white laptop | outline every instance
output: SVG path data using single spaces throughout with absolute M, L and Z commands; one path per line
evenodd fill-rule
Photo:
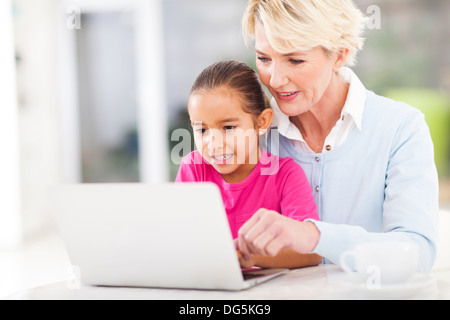
M 251 279 L 245 280 L 237 256 L 219 190 L 213 183 L 168 183 L 164 184 L 84 184 L 66 185 L 55 187 L 50 190 L 50 201 L 72 264 L 78 269 L 81 283 L 88 285 L 154 287 L 223 290 L 241 290 L 270 279 L 288 271 L 284 269 L 260 269 L 247 272 L 245 276 Z

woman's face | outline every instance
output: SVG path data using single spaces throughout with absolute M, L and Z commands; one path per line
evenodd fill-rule
M 289 54 L 282 54 L 275 51 L 272 47 L 267 38 L 264 26 L 258 22 L 255 28 L 255 40 L 256 64 L 260 77 L 261 81 L 269 90 L 275 99 L 280 110 L 288 116 L 297 116 L 304 113 L 312 108 L 321 100 L 330 84 L 334 72 L 335 62 L 324 51 L 321 47 L 316 47 L 308 51 L 303 51 L 293 52 Z

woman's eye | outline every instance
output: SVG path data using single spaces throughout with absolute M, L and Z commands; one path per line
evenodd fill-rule
M 264 63 L 269 61 L 269 59 L 264 57 L 258 57 L 258 61 L 259 60 Z
M 295 65 L 297 65 L 301 64 L 305 62 L 304 60 L 296 59 L 291 59 L 290 62 Z

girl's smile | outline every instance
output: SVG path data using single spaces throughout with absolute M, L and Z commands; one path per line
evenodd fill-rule
M 231 154 L 219 155 L 211 156 L 211 161 L 212 159 L 214 163 L 218 165 L 225 164 L 227 164 L 227 160 L 233 159 L 232 158 L 234 154 L 232 152 Z
M 240 93 L 236 90 L 224 86 L 216 89 L 190 95 L 188 107 L 194 134 L 195 144 L 205 160 L 213 166 L 222 176 L 226 182 L 234 183 L 243 181 L 251 172 L 258 162 L 260 154 L 257 123 L 258 119 L 253 115 L 244 111 L 243 100 Z M 268 113 L 272 116 L 272 110 L 269 109 Z

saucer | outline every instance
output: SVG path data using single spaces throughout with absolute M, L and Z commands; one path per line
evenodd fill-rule
M 401 283 L 383 284 L 371 287 L 365 282 L 360 280 L 357 276 L 352 275 L 348 275 L 340 281 L 341 285 L 350 291 L 355 298 L 366 299 L 404 299 L 413 298 L 418 294 L 420 290 L 425 290 L 432 286 L 436 286 L 436 279 L 424 274 L 415 274 L 411 280 Z

